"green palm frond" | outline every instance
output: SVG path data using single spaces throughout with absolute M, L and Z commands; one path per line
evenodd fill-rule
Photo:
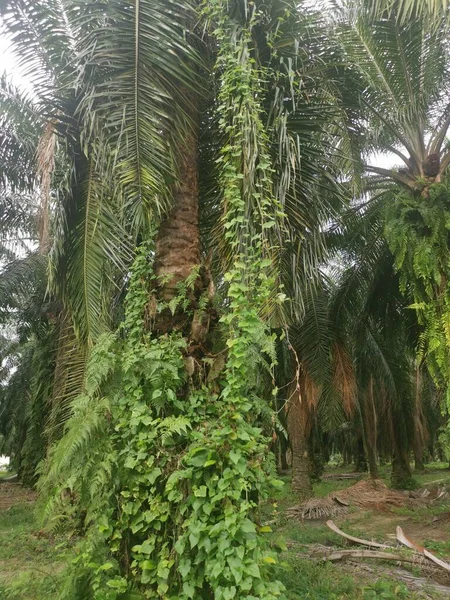
M 13 86 L 7 76 L 0 76 L 0 187 L 14 190 L 29 190 L 33 188 L 36 182 L 36 160 L 35 153 L 43 121 L 39 112 L 30 97 Z
M 30 294 L 37 284 L 45 278 L 45 274 L 46 262 L 44 258 L 35 252 L 23 258 L 16 258 L 7 264 L 1 269 L 0 280 L 0 307 L 3 309 L 14 307 L 24 307 L 24 298 Z
M 373 0 L 368 6 L 374 15 L 381 15 L 387 13 L 395 14 L 400 22 L 408 21 L 412 19 L 428 19 L 433 23 L 440 22 L 443 17 L 448 17 L 450 6 L 448 0 Z
M 0 15 L 4 29 L 9 37 L 17 63 L 25 75 L 34 85 L 36 94 L 42 98 L 52 95 L 55 82 L 63 83 L 65 78 L 71 74 L 72 68 L 71 64 L 75 48 L 74 44 L 73 31 L 68 20 L 66 7 L 68 3 L 57 0 L 41 0 L 37 2 L 30 0 L 2 0 L 0 4 Z
M 91 343 L 108 328 L 110 314 L 108 300 L 112 283 L 111 278 L 115 269 L 124 274 L 132 256 L 130 241 L 120 221 L 111 198 L 111 186 L 104 183 L 95 169 L 93 159 L 88 160 L 81 156 L 77 160 L 70 193 L 64 195 L 63 201 L 59 204 L 56 224 L 55 239 L 50 256 L 50 284 L 59 294 L 72 317 L 77 334 L 83 343 Z
M 46 424 L 46 434 L 51 443 L 61 436 L 64 426 L 71 414 L 71 403 L 83 390 L 85 375 L 87 355 L 85 347 L 79 341 L 74 333 L 72 321 L 67 313 L 63 312 L 59 315 L 57 327 L 58 339 L 55 357 L 55 366 L 53 376 L 53 388 L 51 401 Z
M 79 12 L 84 28 L 92 21 L 102 24 L 81 40 L 80 51 L 86 64 L 81 83 L 87 90 L 79 109 L 85 124 L 85 136 L 95 147 L 104 146 L 96 155 L 106 173 L 111 172 L 123 198 L 123 210 L 132 223 L 134 231 L 150 223 L 170 207 L 170 186 L 176 181 L 176 151 L 184 132 L 193 125 L 190 121 L 191 105 L 201 86 L 201 61 L 195 47 L 195 37 L 187 32 L 197 18 L 190 2 L 183 3 L 142 0 L 133 1 L 114 0 L 109 2 L 107 13 L 101 4 L 87 5 Z
M 21 250 L 26 248 L 26 242 L 31 244 L 37 240 L 37 203 L 34 194 L 15 193 L 7 189 L 0 191 L 0 239 L 3 243 L 10 242 L 19 244 L 23 242 Z
M 365 123 L 364 149 L 367 156 L 376 150 L 389 151 L 397 156 L 406 172 L 405 177 L 395 169 L 379 169 L 371 166 L 370 170 L 412 188 L 414 178 L 424 176 L 428 154 L 441 154 L 441 171 L 445 170 L 449 160 L 442 146 L 450 124 L 448 117 L 449 105 L 447 94 L 450 80 L 448 39 L 448 24 L 443 18 L 435 28 L 425 19 L 414 18 L 399 20 L 393 12 L 374 16 L 360 3 L 356 2 L 341 14 L 342 21 L 337 27 L 336 32 L 349 68 L 354 73 L 355 81 L 354 94 L 359 100 L 361 122 Z

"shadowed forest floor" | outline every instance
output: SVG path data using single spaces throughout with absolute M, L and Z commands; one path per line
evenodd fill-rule
M 317 548 L 347 548 L 347 541 L 331 531 L 325 524 L 326 518 L 315 521 L 304 521 L 286 515 L 287 510 L 299 502 L 289 491 L 289 480 L 286 476 L 284 489 L 266 503 L 262 511 L 264 520 L 271 523 L 274 538 L 284 537 L 287 549 L 281 556 L 279 576 L 285 583 L 289 600 L 340 600 L 401 599 L 408 600 L 450 598 L 450 588 L 445 580 L 432 580 L 415 565 L 407 570 L 392 563 L 360 560 L 336 563 L 324 563 L 310 557 Z M 67 535 L 53 536 L 39 529 L 34 512 L 35 495 L 16 483 L 2 482 L 0 486 L 0 600 L 57 600 L 62 586 L 65 565 L 74 557 L 74 539 Z M 377 510 L 365 510 L 351 506 L 347 514 L 334 518 L 335 523 L 347 533 L 367 539 L 392 543 L 396 528 L 399 524 L 408 536 L 444 559 L 450 560 L 450 499 L 415 508 L 391 508 L 381 507 Z M 426 474 L 415 476 L 420 487 L 445 486 L 450 492 L 450 471 L 436 464 L 429 467 Z M 337 481 L 331 480 L 315 484 L 315 495 L 323 497 L 334 491 L 344 489 L 354 484 L 354 480 Z M 326 473 L 337 473 L 345 469 L 332 469 Z M 387 478 L 389 474 L 387 469 L 381 473 Z

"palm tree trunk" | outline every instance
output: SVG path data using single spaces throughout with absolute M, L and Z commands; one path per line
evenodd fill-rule
M 423 447 L 419 449 L 416 445 L 414 448 L 414 455 L 415 471 L 417 472 L 421 472 L 421 473 L 425 472 L 425 465 L 423 459 Z
M 402 489 L 410 489 L 413 481 L 412 479 L 412 475 L 407 455 L 402 450 L 397 442 L 394 442 L 391 480 L 393 488 Z
M 409 460 L 409 453 L 412 447 L 411 440 L 411 432 L 407 418 L 405 407 L 401 405 L 396 402 L 392 403 L 390 407 L 389 414 L 385 416 L 388 427 L 386 432 L 389 436 L 392 455 L 392 462 L 391 483 L 394 488 L 401 489 L 412 489 L 414 486 Z
M 288 443 L 283 436 L 278 436 L 277 443 L 277 466 L 279 473 L 283 473 L 289 470 L 289 466 L 287 458 Z
M 198 144 L 196 131 L 192 131 L 184 138 L 183 151 L 179 166 L 179 182 L 174 186 L 173 193 L 174 205 L 167 218 L 161 223 L 156 241 L 155 264 L 155 274 L 159 280 L 158 287 L 158 299 L 168 302 L 178 294 L 177 286 L 191 274 L 193 269 L 200 265 L 200 239 L 198 219 Z
M 198 136 L 198 135 L 197 125 L 183 139 L 183 154 L 179 161 L 179 180 L 173 188 L 173 206 L 166 219 L 161 223 L 156 240 L 154 271 L 157 282 L 149 303 L 149 312 L 154 321 L 153 330 L 158 334 L 164 334 L 174 330 L 181 331 L 191 344 L 191 354 L 197 350 L 203 355 L 202 345 L 205 341 L 209 330 L 212 312 L 211 301 L 214 295 L 214 288 L 209 270 L 201 263 L 201 254 L 199 220 Z M 167 305 L 179 295 L 188 300 L 187 306 L 180 302 L 175 310 Z M 209 303 L 200 309 L 200 298 L 207 289 Z M 182 285 L 190 275 L 194 275 L 190 285 L 182 289 Z M 166 306 L 159 312 L 155 311 L 158 302 Z
M 415 471 L 424 472 L 425 468 L 423 460 L 425 446 L 427 434 L 425 420 L 423 412 L 421 390 L 421 370 L 420 366 L 416 366 L 415 391 L 414 423 L 414 431 L 413 446 L 415 466 Z
M 367 471 L 367 463 L 366 459 L 363 439 L 362 435 L 358 435 L 356 443 L 355 452 L 355 472 L 360 473 Z
M 379 472 L 376 452 L 373 447 L 367 444 L 367 452 L 368 462 L 369 474 L 372 479 L 379 479 Z
M 344 447 L 342 451 L 342 454 L 343 466 L 349 466 L 352 464 L 353 460 L 352 454 L 347 442 L 345 440 L 344 445 Z
M 409 462 L 408 451 L 408 444 L 406 443 L 405 432 L 401 430 L 402 423 L 396 411 L 392 411 L 389 425 L 392 448 L 392 462 L 391 483 L 394 488 L 399 489 L 410 489 L 414 486 Z
M 313 492 L 309 474 L 309 455 L 307 437 L 308 419 L 306 402 L 303 399 L 299 389 L 296 389 L 291 396 L 287 404 L 287 427 L 292 450 L 292 490 L 302 501 L 312 496 Z
M 367 456 L 370 478 L 377 479 L 379 478 L 379 474 L 377 458 L 377 439 L 378 435 L 377 426 L 377 417 L 374 396 L 374 384 L 372 376 L 369 382 L 367 393 L 363 396 L 365 401 L 361 406 L 365 447 Z

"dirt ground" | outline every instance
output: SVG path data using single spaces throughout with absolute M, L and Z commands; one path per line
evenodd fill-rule
M 30 507 L 35 501 L 37 496 L 34 491 L 24 488 L 18 482 L 0 481 L 0 510 L 6 510 L 16 505 L 29 503 Z
M 440 559 L 450 563 L 450 473 L 446 472 L 444 477 L 436 478 L 443 473 L 430 471 L 419 481 L 421 489 L 411 492 L 394 492 L 381 480 L 371 493 L 371 483 L 365 478 L 356 482 L 351 480 L 344 482 L 327 480 L 318 485 L 315 491 L 318 496 L 307 507 L 319 506 L 319 510 L 302 512 L 300 506 L 293 504 L 291 496 L 281 501 L 281 511 L 285 519 L 283 528 L 290 550 L 317 560 L 318 554 L 341 549 L 363 549 L 363 546 L 354 545 L 329 529 L 325 522 L 330 519 L 345 533 L 367 540 L 391 545 L 393 554 L 409 550 L 398 548 L 395 529 L 400 526 L 408 537 L 431 552 Z M 373 595 L 363 592 L 362 598 L 396 598 L 396 582 L 407 588 L 406 595 L 397 597 L 434 599 L 450 597 L 450 574 L 423 559 L 412 565 L 381 560 L 369 560 L 365 559 L 345 560 L 333 563 L 336 574 L 349 574 L 363 589 L 381 580 L 391 581 L 392 585 L 387 591 L 380 590 Z M 305 514 L 319 516 L 312 520 L 305 518 Z M 330 515 L 326 513 L 331 501 Z M 333 514 L 335 505 L 339 509 Z M 338 505 L 333 501 L 338 498 Z

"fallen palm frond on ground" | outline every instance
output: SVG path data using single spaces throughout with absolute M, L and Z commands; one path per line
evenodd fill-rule
M 440 559 L 433 554 L 424 547 L 416 543 L 412 540 L 405 534 L 400 526 L 397 526 L 396 531 L 396 538 L 399 543 L 423 555 L 437 565 L 450 573 L 450 565 L 444 561 Z
M 412 507 L 422 504 L 427 498 L 412 497 L 407 492 L 391 489 L 381 480 L 362 480 L 346 489 L 331 493 L 324 498 L 314 498 L 298 506 L 290 508 L 287 512 L 289 516 L 304 519 L 315 519 L 335 517 L 345 514 L 350 506 L 355 506 L 366 509 L 382 510 L 407 506 Z
M 322 559 L 333 562 L 345 559 L 365 558 L 370 559 L 380 559 L 398 562 L 417 563 L 418 561 L 415 555 L 411 556 L 403 555 L 371 550 L 335 550 L 330 553 L 325 555 Z
M 311 520 L 334 517 L 338 517 L 348 512 L 348 506 L 341 505 L 328 497 L 324 498 L 314 498 L 300 505 L 289 508 L 286 512 L 287 516 L 297 518 Z
M 390 546 L 373 541 L 364 540 L 360 538 L 355 537 L 345 533 L 336 526 L 333 521 L 329 520 L 326 524 L 330 529 L 339 535 L 343 537 L 352 543 L 363 545 L 370 547 L 385 549 L 391 548 Z
M 326 524 L 333 532 L 339 535 L 351 543 L 368 547 L 369 549 L 334 549 L 323 548 L 318 552 L 316 551 L 315 555 L 319 554 L 321 560 L 336 562 L 341 560 L 358 559 L 376 559 L 404 563 L 410 563 L 422 568 L 430 574 L 434 574 L 438 573 L 442 579 L 442 571 L 444 569 L 446 578 L 450 578 L 450 564 L 437 557 L 424 547 L 411 540 L 403 531 L 401 527 L 397 526 L 396 533 L 396 538 L 399 544 L 407 548 L 411 551 L 406 554 L 398 553 L 393 553 L 394 548 L 386 544 L 363 539 L 347 534 L 336 526 L 333 521 L 329 520 Z M 369 548 L 377 548 L 377 550 L 373 550 Z M 437 565 L 440 569 L 435 569 Z
M 326 481 L 337 480 L 346 480 L 357 479 L 362 478 L 366 476 L 366 473 L 360 473 L 357 472 L 353 473 L 344 473 L 330 474 L 324 475 L 322 476 L 322 480 Z
M 334 501 L 346 503 L 366 509 L 383 509 L 391 507 L 399 507 L 407 505 L 417 506 L 417 500 L 411 498 L 407 492 L 391 489 L 381 480 L 363 480 L 344 490 L 332 493 L 328 497 Z

